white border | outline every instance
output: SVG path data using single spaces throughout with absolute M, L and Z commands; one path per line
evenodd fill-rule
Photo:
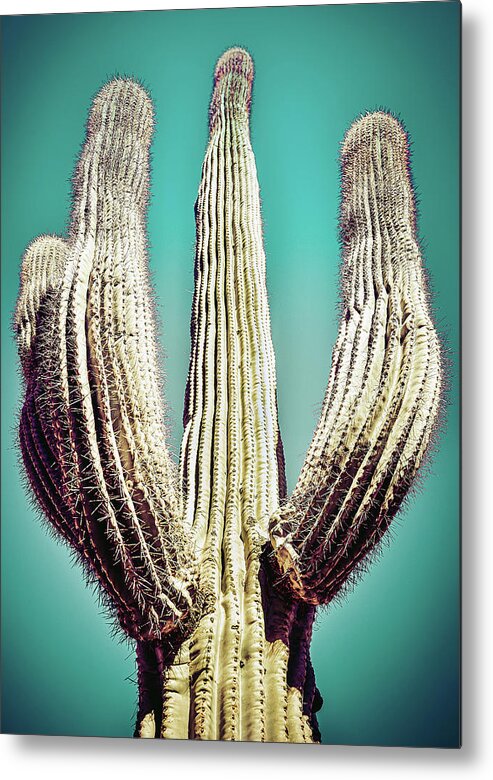
M 211 8 L 271 6 L 351 4 L 356 3 L 361 4 L 380 2 L 378 0 L 326 0 L 295 0 L 267 0 L 263 2 L 256 0 L 208 0 L 148 0 L 101 0 L 43 0 L 3 0 L 1 14 L 29 14 L 52 13 L 124 11 Z M 487 4 L 487 0 L 464 0 L 467 6 L 472 5 L 481 6 Z M 410 2 L 415 0 L 395 0 L 395 2 Z

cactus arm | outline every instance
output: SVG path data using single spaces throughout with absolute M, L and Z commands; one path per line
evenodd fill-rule
M 316 605 L 332 599 L 384 534 L 416 476 L 432 436 L 439 411 L 442 377 L 439 342 L 430 315 L 428 298 L 416 232 L 414 198 L 409 171 L 408 139 L 398 121 L 381 112 L 364 116 L 349 129 L 342 148 L 342 187 L 341 230 L 343 245 L 343 315 L 332 359 L 332 366 L 321 416 L 294 492 L 272 519 L 271 537 L 276 563 L 289 586 L 301 598 Z
M 23 377 L 27 387 L 26 400 L 21 413 L 20 442 L 22 456 L 25 462 L 29 463 L 28 472 L 37 476 L 32 485 L 37 499 L 45 514 L 58 532 L 73 545 L 77 546 L 77 537 L 71 524 L 66 522 L 66 509 L 63 493 L 60 489 L 60 475 L 52 453 L 52 443 L 46 440 L 40 420 L 44 413 L 45 405 L 42 401 L 42 395 L 34 390 L 38 374 L 36 363 L 36 348 L 38 323 L 63 275 L 68 253 L 67 243 L 59 236 L 43 235 L 33 241 L 26 250 L 22 259 L 19 294 L 14 317 L 14 325 Z
M 61 274 L 54 258 L 60 245 L 54 239 L 43 248 L 40 241 L 25 256 L 17 315 L 18 342 L 26 383 L 26 395 L 20 425 L 21 447 L 31 484 L 49 518 L 76 549 L 90 572 L 98 577 L 115 608 L 124 630 L 137 639 L 156 639 L 173 631 L 181 631 L 194 610 L 194 551 L 182 527 L 176 473 L 166 446 L 146 258 L 145 217 L 148 186 L 148 155 L 153 126 L 152 103 L 142 88 L 130 80 L 118 79 L 106 85 L 95 98 L 88 121 L 87 136 L 74 177 L 74 201 L 71 226 Z

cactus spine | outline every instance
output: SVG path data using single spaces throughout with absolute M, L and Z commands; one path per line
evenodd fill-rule
M 150 99 L 140 86 L 124 78 L 109 82 L 96 97 L 89 118 L 87 137 L 74 178 L 74 203 L 68 240 L 44 235 L 31 244 L 24 257 L 15 323 L 26 391 L 20 426 L 22 454 L 32 487 L 46 516 L 78 553 L 89 573 L 98 578 L 126 633 L 136 641 L 139 691 L 136 737 L 312 742 L 320 739 L 315 713 L 321 705 L 308 652 L 316 606 L 332 599 L 379 540 L 402 501 L 423 458 L 436 421 L 441 385 L 440 349 L 430 317 L 416 235 L 406 136 L 397 121 L 382 112 L 362 117 L 347 133 L 342 152 L 343 315 L 321 418 L 293 495 L 286 499 L 283 452 L 277 420 L 275 362 L 270 330 L 258 184 L 248 128 L 254 65 L 248 53 L 238 48 L 227 51 L 217 63 L 210 112 L 210 134 L 196 206 L 195 290 L 191 326 L 191 353 L 179 470 L 168 455 L 147 268 L 145 221 L 153 115 Z

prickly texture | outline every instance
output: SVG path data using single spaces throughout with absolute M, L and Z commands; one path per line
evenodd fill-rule
M 108 83 L 95 98 L 88 122 L 87 136 L 74 177 L 74 198 L 69 240 L 41 236 L 27 251 L 23 261 L 21 293 L 17 311 L 17 329 L 26 382 L 26 396 L 21 416 L 20 433 L 22 451 L 30 482 L 46 514 L 80 555 L 87 567 L 100 581 L 126 632 L 139 639 L 156 639 L 169 632 L 183 630 L 193 611 L 194 552 L 182 529 L 175 471 L 166 447 L 146 257 L 145 218 L 148 184 L 148 155 L 153 126 L 152 104 L 143 89 L 133 82 L 121 79 Z
M 290 705 L 287 679 L 290 629 L 286 627 L 284 639 L 266 640 L 260 573 L 260 552 L 268 537 L 268 519 L 279 504 L 278 446 L 274 355 L 270 332 L 259 194 L 255 162 L 249 135 L 249 115 L 253 69 L 251 57 L 239 48 L 224 53 L 216 67 L 210 114 L 210 138 L 205 157 L 196 208 L 197 245 L 195 263 L 195 288 L 191 332 L 192 349 L 184 419 L 185 427 L 181 458 L 186 522 L 191 525 L 201 554 L 200 589 L 209 596 L 211 605 L 189 643 L 190 708 L 191 717 L 190 736 L 198 738 L 284 741 L 296 737 L 289 729 L 290 706 L 300 735 L 310 730 L 303 720 L 301 692 Z
M 315 714 L 322 704 L 309 655 L 316 606 L 333 598 L 382 535 L 399 506 L 423 458 L 436 418 L 440 393 L 440 352 L 429 314 L 416 232 L 406 138 L 399 124 L 385 113 L 365 116 L 347 133 L 342 154 L 343 315 L 321 418 L 294 493 L 286 500 L 283 450 L 277 420 L 275 363 L 270 331 L 258 182 L 249 129 L 253 66 L 249 53 L 234 47 L 217 62 L 210 111 L 210 133 L 195 212 L 197 234 L 190 360 L 179 471 L 167 453 L 148 277 L 144 226 L 153 110 L 146 93 L 133 82 L 118 79 L 104 87 L 95 100 L 89 120 L 87 138 L 76 172 L 72 223 L 68 241 L 43 236 L 26 250 L 15 322 L 27 393 L 19 426 L 23 456 L 33 489 L 46 515 L 100 581 L 127 634 L 136 639 L 139 700 L 135 736 L 147 737 L 308 742 L 320 740 Z
M 43 235 L 33 241 L 26 250 L 22 259 L 20 281 L 20 287 L 14 320 L 14 329 L 16 334 L 19 356 L 24 377 L 28 380 L 36 335 L 37 320 L 40 311 L 46 299 L 61 280 L 67 257 L 67 246 L 65 241 L 57 236 Z
M 294 492 L 273 519 L 271 535 L 279 567 L 295 593 L 312 605 L 329 602 L 380 540 L 409 489 L 429 445 L 437 418 L 441 388 L 441 367 L 439 342 L 431 319 L 415 222 L 415 206 L 410 177 L 407 136 L 398 121 L 386 113 L 366 114 L 349 129 L 342 148 L 342 185 L 341 230 L 343 246 L 343 287 L 342 318 L 321 416 Z

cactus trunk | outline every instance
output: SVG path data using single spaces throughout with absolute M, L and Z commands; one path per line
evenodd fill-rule
M 191 332 L 192 347 L 184 418 L 185 428 L 181 457 L 185 524 L 190 528 L 200 554 L 199 585 L 208 606 L 190 639 L 172 654 L 166 646 L 166 659 L 158 674 L 162 687 L 162 707 L 152 736 L 229 740 L 312 741 L 309 704 L 302 710 L 313 610 L 304 610 L 302 616 L 292 598 L 280 599 L 270 587 L 261 552 L 268 538 L 269 517 L 280 504 L 279 485 L 284 483 L 277 456 L 280 446 L 276 404 L 275 361 L 270 331 L 259 193 L 254 156 L 249 139 L 249 111 L 253 67 L 250 57 L 240 50 L 231 50 L 217 63 L 210 117 L 210 138 L 205 157 L 196 209 L 195 291 Z M 289 684 L 290 643 L 304 644 L 302 669 L 297 669 L 296 686 Z

